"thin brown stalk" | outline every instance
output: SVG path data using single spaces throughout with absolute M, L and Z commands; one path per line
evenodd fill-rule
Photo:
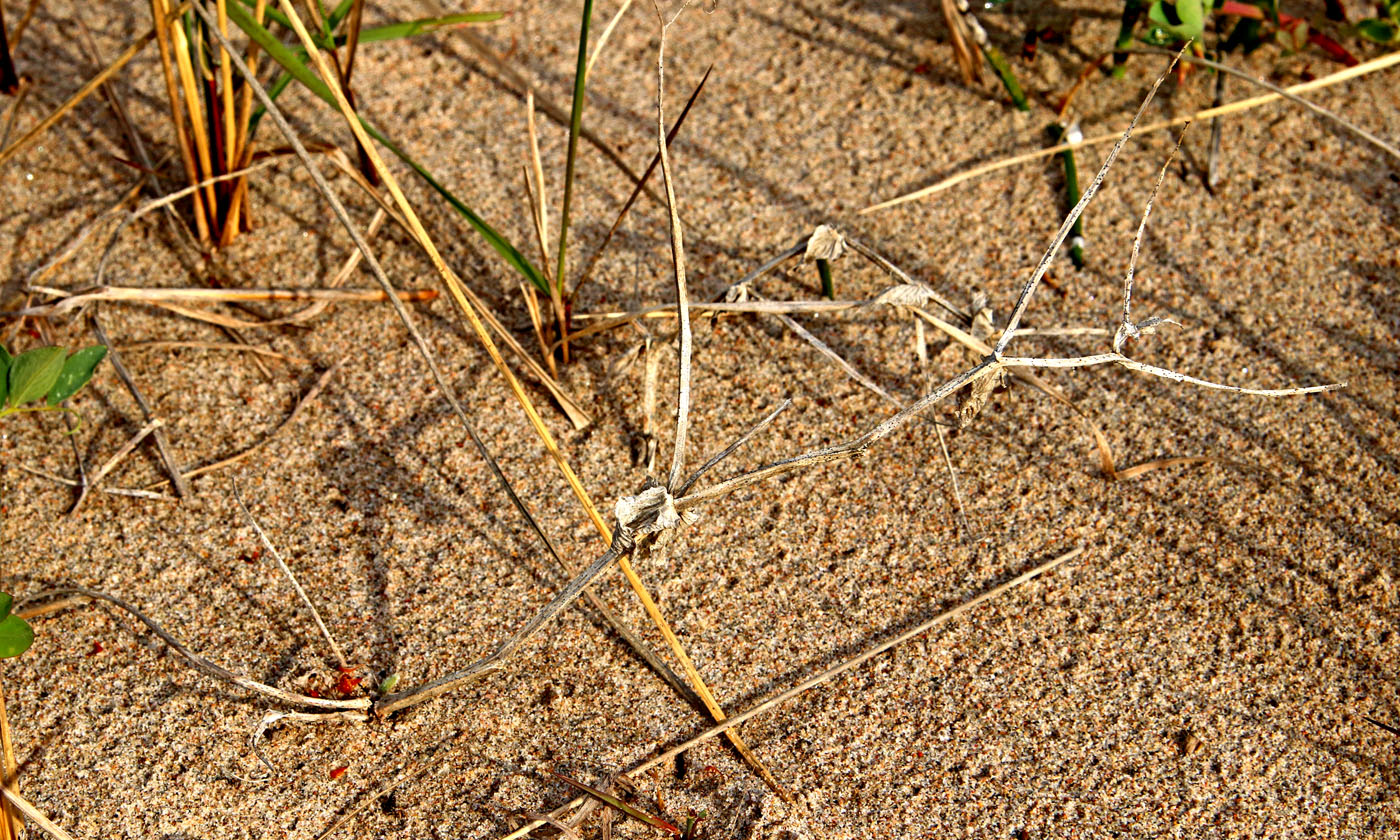
M 310 613 L 318 629 L 334 655 L 342 672 L 348 669 L 348 662 L 339 644 L 321 616 L 319 611 L 275 546 L 268 537 L 244 501 L 238 488 L 237 481 L 232 481 L 231 486 L 235 500 L 253 528 L 259 539 L 272 557 L 279 568 L 288 579 L 297 595 Z
M 7 788 L 0 788 L 0 792 L 8 805 L 12 806 L 35 824 L 43 832 L 56 840 L 74 840 L 73 836 L 52 821 L 32 803 L 18 793 Z
M 259 289 L 149 288 L 114 286 L 107 285 L 90 291 L 75 293 L 39 286 L 31 287 L 32 291 L 62 297 L 57 302 L 15 310 L 4 314 L 9 317 L 56 317 L 98 301 L 133 303 L 203 303 L 271 301 L 382 302 L 389 298 L 379 289 Z M 434 289 L 397 291 L 397 299 L 408 302 L 432 301 L 439 295 Z
M 1064 143 L 1011 156 L 968 169 L 932 185 L 861 209 L 858 214 L 866 214 L 923 198 L 985 174 L 1025 163 L 1047 158 L 1068 150 L 1113 142 L 1119 138 L 1119 134 L 1109 133 L 1085 139 L 1076 144 Z M 1270 93 L 1217 107 L 1208 108 L 1189 115 L 1149 123 L 1134 129 L 1138 135 L 1179 126 L 1186 122 L 1235 114 L 1278 101 L 1285 97 L 1278 93 Z M 1380 71 L 1400 63 L 1400 51 L 1395 51 L 1321 78 L 1281 89 L 1288 94 L 1298 95 Z
M 1012 579 L 933 617 L 830 668 L 805 680 L 773 697 L 635 765 L 627 771 L 628 776 L 643 773 L 655 767 L 664 765 L 690 749 L 721 734 L 857 667 L 887 651 L 965 614 L 978 606 L 1013 590 L 1079 556 L 1085 551 L 1082 547 L 1077 547 Z M 499 840 L 519 840 L 541 826 L 542 822 L 528 824 L 504 836 Z M 549 813 L 552 818 L 558 819 L 583 803 L 585 797 L 579 797 Z
M 222 46 L 218 50 L 221 106 L 223 126 L 224 148 L 223 170 L 227 172 L 236 169 L 238 150 L 235 143 L 237 135 L 236 122 L 236 113 L 233 89 L 232 69 Z M 229 34 L 227 11 L 228 0 L 216 0 L 216 11 L 219 29 L 226 40 Z
M 144 422 L 149 423 L 157 419 L 147 401 L 123 363 L 120 350 L 114 346 L 104 331 L 98 316 L 97 307 L 94 308 L 89 317 L 93 331 L 99 342 L 108 347 L 107 358 L 131 394 L 142 414 Z M 174 490 L 179 497 L 186 498 L 190 496 L 190 490 L 174 454 L 163 428 L 157 427 L 153 433 L 159 454 L 169 476 Z
M 3 754 L 0 758 L 3 762 L 0 784 L 6 791 L 16 794 L 20 793 L 17 761 L 15 755 L 11 728 L 8 719 L 3 689 L 0 689 L 0 750 Z M 0 834 L 13 840 L 19 840 L 23 822 L 18 810 L 7 798 L 0 809 Z
M 16 24 L 8 33 L 9 46 L 12 52 L 17 51 L 22 37 L 33 18 L 42 0 L 28 0 L 25 11 Z
M 190 46 L 184 27 L 175 22 L 170 26 L 171 42 L 181 88 L 190 118 L 194 157 L 201 179 L 207 179 L 219 174 L 214 168 L 210 142 L 208 116 L 204 112 L 203 99 L 199 94 L 200 79 L 190 57 Z M 205 211 L 213 229 L 219 225 L 218 205 L 213 184 L 206 184 L 204 188 Z
M 155 30 L 151 30 L 136 39 L 115 59 L 54 110 L 12 144 L 0 151 L 0 166 L 2 166 L 43 134 L 123 67 L 139 54 L 141 50 L 155 38 Z M 180 10 L 189 7 L 187 2 Z

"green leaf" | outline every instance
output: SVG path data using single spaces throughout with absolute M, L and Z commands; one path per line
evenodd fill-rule
M 14 360 L 9 369 L 9 404 L 18 407 L 43 397 L 54 385 L 63 369 L 66 352 L 63 347 L 51 346 L 33 349 L 22 354 Z
M 1177 0 L 1173 3 L 1168 3 L 1163 0 L 1158 0 L 1150 6 L 1148 13 L 1149 19 L 1171 34 L 1183 40 L 1197 39 L 1203 35 L 1205 26 L 1205 9 L 1202 0 Z
M 362 117 L 360 122 L 370 136 L 406 163 L 458 211 L 503 259 L 542 292 L 549 294 L 549 288 L 539 270 L 514 246 L 432 176 L 429 172 Z M 227 6 L 228 17 L 289 74 L 319 98 L 335 108 L 336 102 L 328 87 L 292 49 L 281 42 L 255 20 L 245 7 L 238 4 L 231 4 Z
M 1361 37 L 1377 43 L 1388 44 L 1396 40 L 1398 31 L 1395 24 L 1376 18 L 1367 18 L 1357 22 L 1355 26 L 1357 34 Z
M 822 295 L 829 299 L 834 300 L 834 283 L 829 261 L 822 259 L 816 259 L 816 265 L 820 280 Z
M 0 623 L 0 658 L 7 658 L 17 656 L 27 650 L 32 644 L 34 636 L 32 628 L 27 622 L 15 615 L 9 613 Z
M 0 592 L 0 621 L 10 615 L 13 602 L 12 596 L 7 593 Z
M 581 130 L 582 115 L 585 102 L 587 59 L 587 49 L 593 1 L 584 0 L 579 33 L 579 40 L 574 81 L 566 158 L 566 165 L 558 242 L 558 261 L 554 279 L 561 294 L 566 294 L 567 245 L 571 219 L 570 215 L 576 164 L 577 143 Z
M 12 358 L 6 349 L 0 344 L 0 408 L 3 408 L 8 394 L 8 372 L 12 362 Z
M 57 405 L 72 396 L 90 380 L 97 366 L 106 355 L 108 348 L 104 345 L 95 345 L 76 352 L 67 359 L 56 382 L 47 394 L 47 403 L 51 406 Z

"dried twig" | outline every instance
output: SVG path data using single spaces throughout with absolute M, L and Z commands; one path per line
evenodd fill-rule
M 108 338 L 98 317 L 97 307 L 94 307 L 89 316 L 91 326 L 99 341 L 108 347 L 107 357 L 132 396 L 142 414 L 144 420 L 149 423 L 156 419 L 149 404 L 122 362 L 119 350 Z M 176 495 L 181 498 L 187 498 L 190 494 L 190 489 L 178 463 L 175 459 L 171 446 L 163 428 L 155 428 L 154 436 L 158 452 L 169 476 Z
M 1082 140 L 1078 144 L 1064 143 L 1015 155 L 965 170 L 930 186 L 864 208 L 858 212 L 864 214 L 892 207 L 932 195 L 979 176 L 1010 167 L 1056 155 L 1064 151 L 1111 142 L 1118 139 L 1118 134 L 1109 133 Z M 1139 134 L 1181 126 L 1184 122 L 1238 113 L 1283 99 L 1279 93 L 1270 93 L 1217 107 L 1208 108 L 1187 116 L 1163 120 L 1147 124 L 1136 129 Z M 1382 70 L 1400 63 L 1400 51 L 1395 51 L 1374 59 L 1321 78 L 1291 86 L 1282 90 L 1294 95 L 1301 94 Z
M 348 662 L 334 636 L 326 625 L 315 605 L 300 584 L 297 578 L 246 505 L 238 488 L 237 481 L 232 481 L 231 486 L 235 500 L 261 541 L 283 573 L 288 579 L 296 593 L 307 608 L 320 632 L 326 640 L 342 671 L 348 669 Z
M 672 760 L 678 755 L 735 727 L 807 691 L 859 666 L 890 649 L 919 636 L 968 612 L 978 606 L 1022 585 L 1081 555 L 1085 549 L 1077 547 L 1012 579 L 933 617 L 830 668 L 805 680 L 773 697 L 633 766 L 627 774 L 641 773 Z M 505 836 L 499 840 L 518 840 L 541 825 L 529 824 Z M 549 813 L 552 818 L 559 818 L 583 802 L 582 796 Z
M 337 710 L 364 710 L 370 708 L 369 698 L 356 698 L 341 700 L 307 696 L 286 691 L 245 677 L 193 652 L 159 624 L 134 606 L 118 596 L 80 586 L 70 585 L 62 588 L 41 592 L 29 598 L 28 602 L 79 595 L 109 603 L 129 613 L 141 622 L 193 668 L 209 677 L 236 685 L 294 707 Z

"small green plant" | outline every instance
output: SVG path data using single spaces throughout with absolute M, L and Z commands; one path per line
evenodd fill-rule
M 80 390 L 88 381 L 107 352 L 106 345 L 94 345 L 68 355 L 64 347 L 50 346 L 32 349 L 14 357 L 0 345 L 0 417 L 21 412 L 54 411 L 68 411 L 61 404 Z M 4 596 L 5 613 L 8 613 L 8 596 Z
M 33 630 L 27 622 L 11 612 L 13 601 L 12 596 L 6 593 L 0 593 L 0 658 L 8 658 L 20 655 L 31 646 L 34 638 Z
M 1389 0 L 1378 5 L 1384 12 L 1384 16 L 1380 16 L 1362 19 L 1355 24 L 1356 34 L 1365 39 L 1381 44 L 1392 45 L 1400 42 L 1400 0 Z

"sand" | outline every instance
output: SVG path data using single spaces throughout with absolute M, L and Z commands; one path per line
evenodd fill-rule
M 908 837 L 1397 837 L 1397 739 L 1362 718 L 1400 724 L 1396 635 L 1399 466 L 1396 415 L 1400 194 L 1394 162 L 1295 108 L 1273 104 L 1224 125 L 1225 181 L 1213 197 L 1201 184 L 1209 126 L 1194 126 L 1156 204 L 1140 265 L 1136 312 L 1181 322 L 1132 346 L 1139 358 L 1213 380 L 1260 387 L 1347 382 L 1343 392 L 1288 400 L 1238 397 L 1105 368 L 1049 376 L 1105 430 L 1121 466 L 1179 455 L 1213 459 L 1115 484 L 1099 474 L 1093 442 L 1068 409 L 1016 384 L 948 442 L 971 529 L 961 527 L 933 426 L 916 422 L 861 459 L 772 480 L 719 502 L 638 568 L 725 709 L 735 712 L 1076 545 L 1086 553 L 1056 571 L 743 726 L 742 735 L 796 800 L 785 805 L 717 739 L 635 780 L 648 810 L 706 811 L 705 838 Z M 21 597 L 71 581 L 127 597 L 204 656 L 287 690 L 328 689 L 335 660 L 231 498 L 235 481 L 364 676 L 422 683 L 487 652 L 551 598 L 563 581 L 490 478 L 388 307 L 347 303 L 304 326 L 248 330 L 248 340 L 312 363 L 256 366 L 245 353 L 130 350 L 123 355 L 186 465 L 208 464 L 266 437 L 329 365 L 345 363 L 295 425 L 238 466 L 194 480 L 195 498 L 178 503 L 96 494 L 70 519 L 74 491 L 18 468 L 73 476 L 73 453 L 58 417 L 6 419 L 0 429 L 5 589 Z M 611 633 L 573 609 L 489 679 L 380 723 L 277 728 L 254 758 L 248 737 L 274 703 L 192 672 L 128 615 L 93 605 L 37 619 L 34 649 L 0 668 L 26 796 L 78 838 L 313 838 L 412 760 L 423 769 L 334 837 L 493 838 L 574 796 L 548 769 L 595 781 L 707 727 Z M 1112 3 L 1024 6 L 986 18 L 997 42 L 1013 52 L 1024 26 L 1075 23 L 1071 41 L 1014 64 L 1036 107 L 1029 119 L 1012 111 L 992 84 L 962 86 L 940 21 L 921 3 L 734 4 L 685 16 L 668 45 L 673 109 L 712 61 L 715 72 L 673 151 L 695 298 L 705 300 L 822 222 L 836 224 L 960 303 L 983 291 L 1002 316 L 1059 222 L 1061 178 L 1055 163 L 1024 166 L 894 210 L 859 217 L 854 211 L 984 160 L 1041 144 L 1051 104 L 1117 28 Z M 356 74 L 363 107 L 514 242 L 533 245 L 519 182 L 526 146 L 524 106 L 455 34 L 365 48 Z M 725 475 L 862 432 L 892 411 L 770 317 L 740 316 L 697 327 L 691 464 L 724 446 L 785 397 L 795 405 L 720 470 Z M 0 186 L 4 297 L 135 182 L 118 121 L 96 97 L 6 168 Z M 581 567 L 602 545 L 483 352 L 442 299 L 413 310 L 485 439 L 563 554 Z M 602 508 L 640 488 L 641 365 L 609 375 L 641 337 L 626 329 L 583 342 L 561 379 L 596 421 L 579 433 L 530 386 L 567 457 Z M 1027 315 L 1031 324 L 1112 326 L 1137 215 L 1174 138 L 1162 131 L 1130 144 L 1087 217 L 1090 266 L 1077 273 L 1063 260 Z M 219 257 L 234 279 L 251 287 L 324 285 L 351 246 L 290 159 L 254 178 L 257 229 Z M 640 5 L 625 18 L 593 76 L 586 120 L 639 169 L 653 153 L 654 19 Z M 17 123 L 30 125 L 98 67 L 66 38 L 79 8 L 107 57 L 150 25 L 139 4 L 43 4 L 16 57 L 38 82 Z M 929 369 L 919 370 L 907 318 L 872 309 L 800 320 L 854 365 L 906 401 L 974 360 L 934 339 Z M 583 312 L 672 300 L 663 212 L 644 198 L 579 300 Z M 566 103 L 577 36 L 575 7 L 528 2 L 483 36 L 555 101 Z M 532 347 L 516 279 L 450 210 L 413 182 L 408 191 L 455 268 Z M 152 287 L 196 284 L 166 224 L 154 214 L 121 234 L 107 282 Z M 90 470 L 105 461 L 143 422 L 108 364 L 75 402 L 85 422 L 73 439 Z M 583 146 L 571 261 L 592 253 L 630 185 L 594 148 Z M 1400 91 L 1392 72 L 1319 92 L 1313 98 L 1384 137 L 1400 138 Z M 1097 81 L 1077 99 L 1086 134 L 1120 129 L 1163 64 L 1137 58 L 1124 81 Z M 106 305 L 102 317 L 112 341 L 228 340 L 215 329 L 144 307 Z M 144 53 L 119 79 L 135 121 L 156 151 L 173 149 L 155 52 Z M 433 287 L 432 269 L 399 231 L 374 240 L 393 279 L 404 287 Z M 1267 47 L 1243 63 L 1285 84 L 1336 69 L 1318 52 L 1289 56 Z M 1211 83 L 1200 73 L 1164 86 L 1154 118 L 1208 106 Z M 616 570 L 596 590 L 659 650 L 665 646 Z M 74 289 L 90 284 L 110 220 L 46 284 Z M 335 115 L 304 97 L 286 100 L 305 138 L 346 141 Z M 816 297 L 816 271 L 805 265 L 760 281 L 759 290 L 780 300 Z M 845 258 L 834 266 L 841 297 L 870 298 L 892 281 Z M 149 443 L 111 473 L 111 487 L 143 487 L 164 477 Z M 561 194 L 565 132 L 546 119 L 541 139 L 552 202 Z M 1104 348 L 1107 338 L 1026 339 L 1022 352 L 1062 356 Z M 51 323 L 53 340 L 73 346 L 92 341 L 82 320 Z M 375 21 L 421 14 L 415 3 L 370 4 Z M 373 209 L 342 177 L 334 181 L 362 225 Z M 674 355 L 666 351 L 661 425 L 673 412 Z M 617 837 L 655 836 L 654 829 L 624 820 Z

